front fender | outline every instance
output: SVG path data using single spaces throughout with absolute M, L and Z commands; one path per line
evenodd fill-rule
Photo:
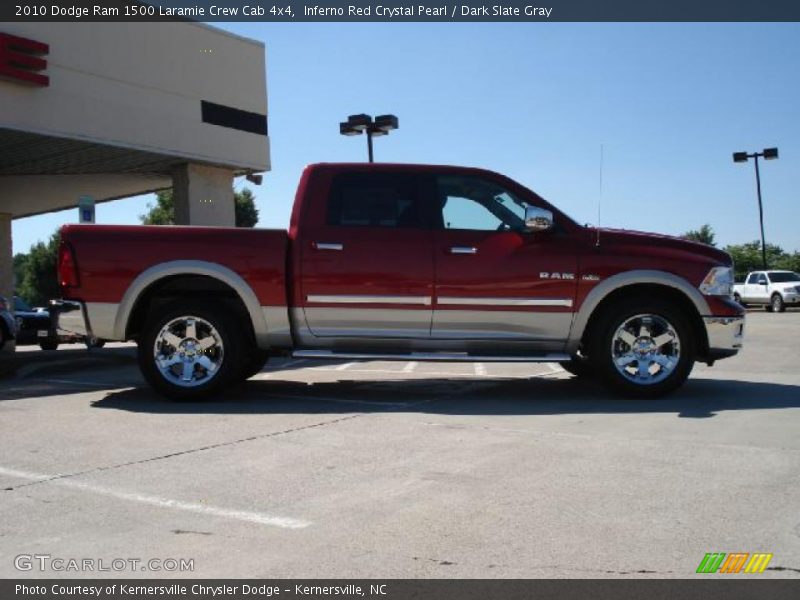
M 700 291 L 687 280 L 672 273 L 656 270 L 634 270 L 617 274 L 598 283 L 587 296 L 578 310 L 574 315 L 567 344 L 567 352 L 574 354 L 577 350 L 587 325 L 592 314 L 604 299 L 613 292 L 627 286 L 642 284 L 653 284 L 667 286 L 683 293 L 692 303 L 701 316 L 710 315 L 710 310 L 708 304 Z

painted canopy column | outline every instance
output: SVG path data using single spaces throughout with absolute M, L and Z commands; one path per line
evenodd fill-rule
M 178 167 L 173 174 L 173 193 L 176 223 L 182 225 L 221 226 L 235 226 L 235 215 L 233 185 L 233 171 L 229 169 L 195 164 L 188 164 Z

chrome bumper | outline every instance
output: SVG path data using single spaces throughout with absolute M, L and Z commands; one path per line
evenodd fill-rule
M 91 339 L 93 338 L 86 313 L 86 309 L 83 303 L 63 300 L 54 300 L 50 302 L 51 314 L 55 314 L 54 322 L 56 330 L 59 335 L 68 334 L 77 335 Z
M 792 292 L 784 293 L 783 298 L 785 304 L 796 304 L 800 302 L 800 294 Z
M 709 353 L 711 357 L 718 356 L 718 357 L 734 355 L 743 346 L 745 316 L 727 317 L 712 317 L 703 317 L 708 339 Z

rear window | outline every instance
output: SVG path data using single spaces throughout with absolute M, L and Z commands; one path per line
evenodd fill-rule
M 423 213 L 421 209 L 415 177 L 393 174 L 352 173 L 339 175 L 333 182 L 328 205 L 327 218 L 327 225 L 351 227 L 420 228 L 424 226 Z
M 791 272 L 776 272 L 768 274 L 770 279 L 773 283 L 796 282 L 800 281 L 800 277 L 797 273 Z

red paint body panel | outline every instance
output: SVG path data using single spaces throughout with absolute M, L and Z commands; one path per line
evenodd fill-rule
M 119 303 L 134 279 L 149 267 L 175 260 L 194 260 L 220 264 L 237 273 L 248 282 L 263 306 L 286 306 L 285 260 L 288 238 L 285 231 L 204 227 L 68 225 L 62 228 L 62 239 L 73 248 L 79 273 L 79 287 L 64 289 L 64 297 L 89 302 Z

